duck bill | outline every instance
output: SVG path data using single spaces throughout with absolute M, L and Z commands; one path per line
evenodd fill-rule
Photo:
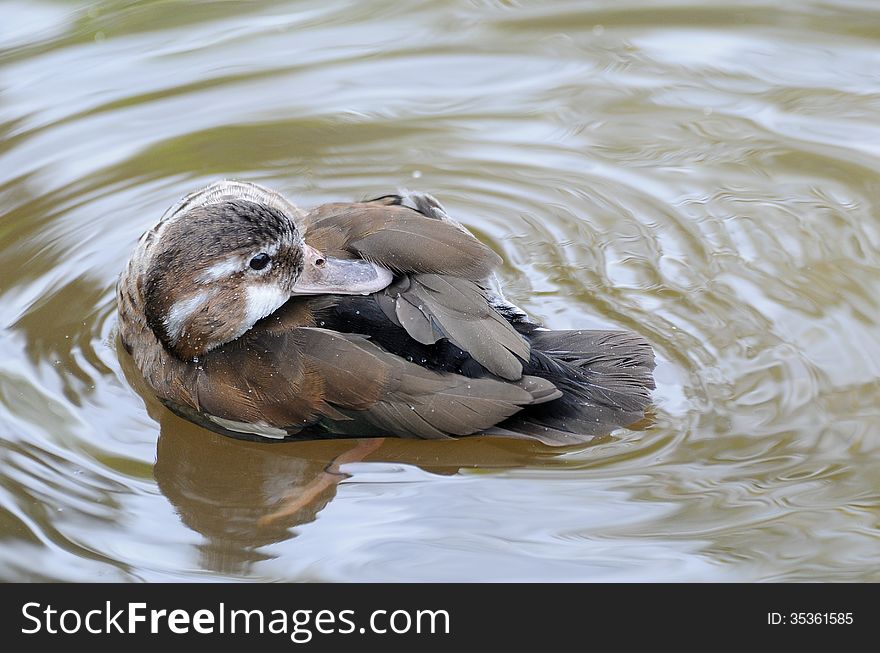
M 393 278 L 392 272 L 386 268 L 362 259 L 342 259 L 326 257 L 319 251 L 304 244 L 304 265 L 302 273 L 292 288 L 292 295 L 348 294 L 369 294 L 380 291 L 389 285 Z

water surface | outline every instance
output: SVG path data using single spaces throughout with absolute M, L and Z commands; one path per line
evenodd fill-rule
M 685 581 L 880 580 L 880 224 L 875 207 L 880 181 L 880 12 L 870 0 L 759 2 L 400 2 L 82 2 L 5 0 L 0 40 L 0 578 L 4 580 L 681 580 Z M 501 275 L 509 298 L 552 328 L 627 328 L 647 337 L 659 355 L 653 423 L 620 431 L 589 446 L 554 450 L 540 445 L 482 438 L 455 442 L 389 441 L 364 461 L 344 467 L 350 477 L 293 515 L 278 515 L 350 442 L 261 445 L 230 440 L 184 422 L 133 390 L 116 350 L 113 284 L 135 240 L 180 196 L 219 177 L 237 177 L 278 188 L 302 206 L 383 194 L 404 186 L 429 191 L 507 261 Z

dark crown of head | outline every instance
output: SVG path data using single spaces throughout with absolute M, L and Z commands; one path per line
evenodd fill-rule
M 277 209 L 245 200 L 230 200 L 222 202 L 194 208 L 187 212 L 185 218 L 175 224 L 169 226 L 168 238 L 176 240 L 175 236 L 181 236 L 185 234 L 197 234 L 201 235 L 197 243 L 190 243 L 197 249 L 194 253 L 202 257 L 208 257 L 221 255 L 233 250 L 255 248 L 284 240 L 293 240 L 297 229 L 289 216 Z

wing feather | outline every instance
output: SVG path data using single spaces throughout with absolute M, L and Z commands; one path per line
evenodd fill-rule
M 364 418 L 376 427 L 400 435 L 424 438 L 434 438 L 477 433 L 520 411 L 523 406 L 545 400 L 555 392 L 553 384 L 530 376 L 531 383 L 514 384 L 491 378 L 474 379 L 457 374 L 432 371 L 383 350 L 364 337 L 316 328 L 302 328 L 303 358 L 323 376 L 325 383 L 324 401 L 336 408 L 361 411 Z

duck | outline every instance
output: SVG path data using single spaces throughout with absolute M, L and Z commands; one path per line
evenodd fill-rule
M 364 201 L 327 203 L 305 211 L 274 190 L 249 182 L 224 179 L 189 194 L 172 206 L 138 241 L 120 275 L 116 288 L 119 342 L 150 391 L 173 413 L 210 430 L 236 438 L 269 442 L 313 439 L 394 437 L 437 440 L 481 435 L 535 440 L 550 446 L 582 444 L 643 419 L 651 403 L 655 362 L 652 346 L 639 334 L 618 330 L 554 330 L 546 328 L 504 297 L 496 276 L 502 258 L 454 218 L 430 194 L 405 190 Z

